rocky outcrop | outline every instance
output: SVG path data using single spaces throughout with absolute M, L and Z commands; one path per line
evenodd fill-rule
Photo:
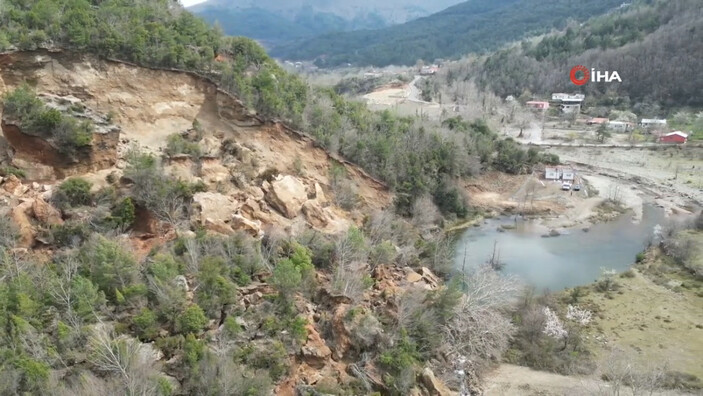
M 430 368 L 424 368 L 420 376 L 423 385 L 424 385 L 431 396 L 454 396 L 458 395 L 457 393 L 452 391 L 441 381 L 436 378 L 433 372 Z
M 235 232 L 233 228 L 222 220 L 218 219 L 212 219 L 208 218 L 204 220 L 203 226 L 209 231 L 224 235 L 233 235 Z
M 216 159 L 209 158 L 207 159 L 202 159 L 200 169 L 200 176 L 206 184 L 214 185 L 221 183 L 229 182 L 230 178 L 230 174 L 228 169 L 220 163 L 220 161 Z
M 17 242 L 17 247 L 22 248 L 31 248 L 34 244 L 37 231 L 31 223 L 30 217 L 33 204 L 33 200 L 25 200 L 13 208 L 10 214 L 11 218 L 16 225 L 19 238 Z
M 262 226 L 261 221 L 257 220 L 250 220 L 240 214 L 236 214 L 232 216 L 230 223 L 231 227 L 235 230 L 243 231 L 252 236 L 256 238 L 262 238 L 264 234 L 262 230 Z
M 194 195 L 193 198 L 194 203 L 199 211 L 195 211 L 199 214 L 199 223 L 205 224 L 206 219 L 227 221 L 237 212 L 240 206 L 238 202 L 231 197 L 215 192 L 199 192 Z
M 94 131 L 91 143 L 87 146 L 78 148 L 74 155 L 68 155 L 60 150 L 61 148 L 54 143 L 48 138 L 31 135 L 24 132 L 20 122 L 3 117 L 1 125 L 3 133 L 7 141 L 14 151 L 13 164 L 25 172 L 27 181 L 46 181 L 65 178 L 74 175 L 102 170 L 114 166 L 117 161 L 117 150 L 119 143 L 120 130 L 116 126 L 102 127 L 97 126 Z M 88 117 L 84 113 L 81 117 Z
M 19 178 L 14 175 L 9 175 L 5 180 L 2 187 L 5 191 L 11 195 L 18 196 L 22 195 L 29 190 L 28 186 L 23 185 Z
M 59 211 L 55 208 L 39 197 L 33 201 L 32 208 L 34 216 L 38 221 L 45 225 L 59 225 L 63 224 L 63 220 Z
M 315 328 L 312 324 L 307 324 L 306 329 L 308 334 L 306 343 L 301 348 L 301 353 L 305 362 L 312 367 L 320 368 L 325 365 L 327 359 L 331 356 L 332 352 Z
M 269 184 L 265 184 L 266 199 L 268 203 L 286 217 L 292 219 L 298 216 L 304 204 L 308 199 L 305 185 L 298 179 L 290 175 L 286 175 L 275 180 Z
M 315 200 L 309 200 L 304 203 L 302 207 L 302 211 L 305 215 L 308 223 L 317 228 L 322 228 L 326 227 L 329 223 L 329 218 L 325 212 Z

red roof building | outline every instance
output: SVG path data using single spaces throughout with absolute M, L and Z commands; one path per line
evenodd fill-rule
M 661 136 L 660 141 L 662 143 L 668 143 L 681 144 L 686 143 L 688 136 L 688 135 L 684 133 L 679 131 L 675 131 Z
M 526 102 L 526 105 L 531 108 L 544 110 L 549 108 L 549 102 L 543 101 L 530 101 Z

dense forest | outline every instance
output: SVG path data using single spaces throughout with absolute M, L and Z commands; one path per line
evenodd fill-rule
M 317 59 L 317 65 L 331 67 L 348 63 L 363 65 L 383 66 L 392 64 L 401 65 L 413 65 L 419 58 L 429 62 L 439 58 L 456 58 L 471 52 L 484 52 L 495 49 L 504 44 L 531 35 L 545 33 L 555 28 L 564 28 L 568 19 L 581 21 L 603 13 L 620 5 L 621 0 L 591 0 L 587 1 L 569 0 L 546 1 L 532 0 L 519 1 L 515 0 L 471 0 L 427 17 L 379 30 L 369 30 L 325 35 L 293 44 L 273 48 L 271 52 L 276 57 L 288 59 Z
M 461 0 L 437 0 L 430 2 L 419 0 L 388 0 L 381 2 L 373 0 L 358 0 L 351 2 L 344 0 L 311 1 L 307 0 L 210 0 L 188 8 L 188 10 L 210 22 L 219 24 L 226 34 L 253 38 L 266 46 L 277 45 L 284 45 L 295 39 L 308 38 L 330 33 L 368 29 L 378 29 L 426 16 L 461 2 Z
M 551 92 L 574 91 L 575 87 L 569 80 L 569 70 L 576 65 L 584 65 L 600 70 L 618 71 L 623 83 L 590 83 L 578 88 L 590 98 L 589 103 L 631 109 L 635 106 L 644 107 L 640 111 L 654 117 L 663 114 L 656 106 L 671 107 L 691 106 L 695 107 L 703 105 L 703 99 L 699 93 L 703 87 L 703 76 L 697 71 L 703 51 L 703 10 L 697 0 L 676 0 L 672 1 L 643 1 L 607 15 L 595 18 L 582 25 L 570 24 L 564 31 L 552 34 L 535 41 L 526 41 L 484 57 L 463 60 L 441 72 L 437 86 L 450 86 L 462 81 L 474 79 L 480 88 L 492 90 L 501 97 L 522 95 L 546 98 Z
M 315 12 L 311 9 L 303 9 L 298 15 L 291 19 L 265 9 L 256 7 L 241 9 L 225 7 L 205 7 L 198 10 L 197 14 L 209 22 L 216 23 L 228 34 L 248 37 L 259 40 L 267 44 L 277 44 L 286 43 L 294 39 L 306 38 L 334 32 L 381 28 L 385 27 L 387 23 L 383 18 L 374 13 L 348 20 L 331 13 Z

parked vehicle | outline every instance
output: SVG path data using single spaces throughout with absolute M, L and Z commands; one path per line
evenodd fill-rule
M 569 191 L 571 188 L 571 183 L 567 182 L 564 182 L 562 185 L 561 189 L 565 191 Z
M 572 190 L 575 191 L 580 191 L 581 187 L 579 184 L 575 184 L 574 186 L 573 184 Z

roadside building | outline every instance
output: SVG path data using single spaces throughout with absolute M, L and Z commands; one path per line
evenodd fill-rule
M 607 124 L 609 123 L 609 119 L 607 118 L 591 118 L 587 121 L 587 125 L 598 125 Z
M 563 102 L 572 103 L 570 102 L 577 103 L 582 103 L 585 99 L 585 94 L 578 94 L 556 93 L 552 93 L 552 101 L 565 103 Z
M 581 104 L 561 104 L 560 107 L 563 113 L 569 114 L 574 113 L 580 113 L 581 108 Z
M 629 122 L 621 121 L 609 121 L 608 124 L 608 128 L 609 128 L 617 132 L 627 132 L 633 129 L 634 128 L 634 124 Z
M 659 128 L 664 127 L 668 124 L 666 119 L 642 119 L 639 125 L 645 128 Z
M 421 75 L 432 75 L 436 74 L 439 70 L 439 66 L 435 64 L 428 66 L 422 66 L 420 72 Z
M 581 109 L 581 106 L 585 99 L 585 95 L 583 94 L 552 93 L 552 101 L 559 106 L 563 113 L 569 114 L 572 113 L 580 113 Z
M 549 102 L 543 101 L 529 101 L 525 104 L 529 107 L 535 109 L 544 110 L 548 109 L 550 105 Z
M 676 132 L 667 133 L 660 137 L 660 142 L 663 143 L 678 144 L 682 144 L 687 142 L 688 135 L 680 131 L 674 131 Z
M 558 166 L 560 167 L 545 167 L 545 180 L 556 180 L 573 181 L 576 177 L 576 173 L 574 169 L 570 167 L 564 167 Z
M 563 168 L 562 171 L 562 180 L 567 181 L 574 181 L 575 179 L 575 171 L 571 168 Z

